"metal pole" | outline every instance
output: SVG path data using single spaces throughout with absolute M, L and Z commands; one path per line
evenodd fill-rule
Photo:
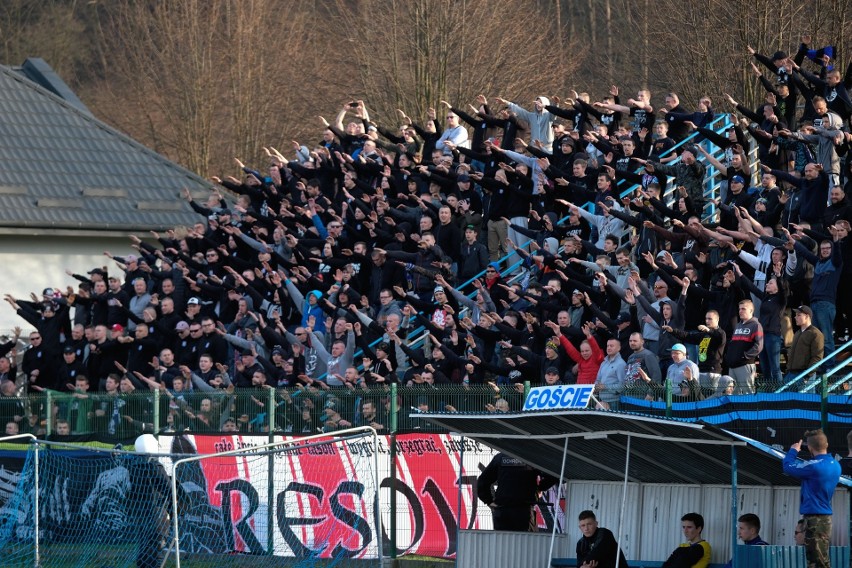
M 462 435 L 460 439 L 460 446 L 459 465 L 458 476 L 457 507 L 457 541 L 455 565 L 458 566 L 458 561 L 459 555 L 458 544 L 460 541 L 460 536 L 462 524 L 462 480 L 464 468 L 463 464 L 464 454 L 464 436 Z
M 52 422 L 53 412 L 52 408 L 53 396 L 53 392 L 49 389 L 45 390 L 46 396 L 46 405 L 45 414 L 46 412 L 45 421 L 46 424 L 45 429 L 45 434 L 48 438 L 52 433 Z
M 736 555 L 737 543 L 737 520 L 738 516 L 737 511 L 737 456 L 736 445 L 731 445 L 731 462 L 732 474 L 731 485 L 732 493 L 731 508 L 732 528 L 731 533 L 732 555 L 732 564 L 733 568 L 737 568 L 737 559 Z
M 374 507 L 374 519 L 377 537 L 378 557 L 380 564 L 383 564 L 383 546 L 382 523 L 380 504 L 380 476 L 378 451 L 379 445 L 378 433 L 372 429 L 373 450 L 374 448 L 373 457 L 374 479 L 375 486 Z
M 389 440 L 390 446 L 390 525 L 389 529 L 390 535 L 390 558 L 395 559 L 397 555 L 397 521 L 396 517 L 397 511 L 397 498 L 396 494 L 397 486 L 397 464 L 396 439 L 398 406 L 397 401 L 397 383 L 392 383 L 390 393 L 391 398 L 390 403 L 390 436 Z
M 39 540 L 40 520 L 40 502 L 39 493 L 40 489 L 39 460 L 39 445 L 38 440 L 34 440 L 34 505 L 35 509 L 34 522 L 34 554 L 35 568 L 39 568 L 40 564 L 40 545 Z
M 666 378 L 665 381 L 666 406 L 666 417 L 671 419 L 672 411 L 672 386 L 671 381 Z
M 616 566 L 618 566 L 620 556 L 622 548 L 621 545 L 621 539 L 623 532 L 623 521 L 626 504 L 627 487 L 629 471 L 629 466 L 631 450 L 631 441 L 632 437 L 627 435 L 626 458 L 624 473 L 622 496 L 618 526 L 617 550 L 616 555 Z
M 173 474 L 171 479 L 172 491 L 172 511 L 173 533 L 173 545 L 175 552 L 175 568 L 180 568 L 179 526 L 178 521 L 177 484 L 178 472 L 178 468 L 182 463 L 179 461 L 175 461 L 173 469 Z
M 160 389 L 154 389 L 153 394 L 153 407 L 152 411 L 153 431 L 155 435 L 159 433 L 160 429 Z
M 828 378 L 826 374 L 822 374 L 820 378 L 821 386 L 821 398 L 820 403 L 821 427 L 824 431 L 828 431 L 828 406 L 827 402 L 828 394 Z
M 567 454 L 568 437 L 566 436 L 564 441 L 563 450 L 563 455 L 557 493 L 557 505 L 558 507 L 559 498 L 562 491 Z M 556 506 L 554 509 L 554 515 L 553 526 L 550 545 L 548 562 L 547 567 L 551 565 L 555 543 L 556 527 L 557 523 Z
M 275 501 L 274 488 L 275 460 L 275 454 L 270 452 L 268 456 L 267 506 L 267 554 L 271 556 L 274 551 L 274 516 L 273 512 Z M 269 388 L 267 404 L 268 442 L 270 444 L 274 443 L 275 416 L 275 388 Z

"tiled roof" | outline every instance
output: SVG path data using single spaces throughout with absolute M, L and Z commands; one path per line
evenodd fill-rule
M 182 188 L 187 187 L 195 194 L 212 187 L 208 182 L 135 141 L 7 66 L 0 66 L 0 228 L 69 229 L 135 231 L 154 230 L 195 223 L 199 218 L 181 197 Z

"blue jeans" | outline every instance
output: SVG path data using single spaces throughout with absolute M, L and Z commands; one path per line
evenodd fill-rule
M 780 366 L 780 355 L 782 343 L 782 336 L 769 333 L 764 333 L 764 345 L 759 357 L 764 383 L 768 383 L 775 389 L 781 386 L 782 376 Z
M 812 323 L 824 334 L 824 357 L 835 350 L 834 339 L 834 321 L 836 313 L 836 306 L 833 302 L 823 301 L 812 302 L 811 307 L 813 312 Z M 825 361 L 825 366 L 831 366 L 833 361 Z
M 689 343 L 685 345 L 687 352 L 687 359 L 694 362 L 698 362 L 699 352 L 698 345 L 696 344 Z

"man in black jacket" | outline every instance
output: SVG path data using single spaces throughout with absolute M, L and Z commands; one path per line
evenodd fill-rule
M 492 460 L 477 480 L 477 496 L 491 508 L 495 530 L 534 532 L 536 527 L 533 507 L 537 501 L 538 493 L 546 490 L 556 483 L 556 479 L 540 472 L 523 462 L 499 452 Z M 492 493 L 492 486 L 496 483 L 498 488 Z
M 738 305 L 738 321 L 735 326 L 726 353 L 725 362 L 729 368 L 729 374 L 737 383 L 735 394 L 751 394 L 755 393 L 754 382 L 756 367 L 755 362 L 763 347 L 763 328 L 754 315 L 754 303 L 750 300 L 741 300 Z
M 598 525 L 595 514 L 590 510 L 584 510 L 579 515 L 579 527 L 583 535 L 578 541 L 576 547 L 577 564 L 578 568 L 627 568 L 626 559 L 611 531 Z M 619 558 L 616 564 L 616 554 Z
M 467 225 L 464 232 L 464 241 L 460 246 L 460 254 L 458 268 L 458 282 L 462 283 L 466 282 L 478 274 L 485 270 L 489 263 L 488 251 L 484 245 L 478 241 L 477 231 L 473 225 Z

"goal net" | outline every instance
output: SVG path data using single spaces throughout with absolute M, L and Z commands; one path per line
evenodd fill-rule
M 222 441 L 240 449 L 200 456 L 190 436 L 161 437 L 158 454 L 141 454 L 117 449 L 102 449 L 40 441 L 30 445 L 26 458 L 18 468 L 0 464 L 0 565 L 14 567 L 94 567 L 98 568 L 179 566 L 205 568 L 287 566 L 380 566 L 382 538 L 377 519 L 378 480 L 375 449 L 375 432 L 361 430 L 329 436 L 278 441 L 273 444 L 257 444 L 257 438 L 222 436 Z
M 380 566 L 382 553 L 378 500 L 378 465 L 375 431 L 367 427 L 337 432 L 332 438 L 327 434 L 223 451 L 205 455 L 190 455 L 179 459 L 183 448 L 173 448 L 174 465 L 173 472 L 173 555 L 177 566 L 195 566 L 214 555 L 239 556 L 238 566 Z

